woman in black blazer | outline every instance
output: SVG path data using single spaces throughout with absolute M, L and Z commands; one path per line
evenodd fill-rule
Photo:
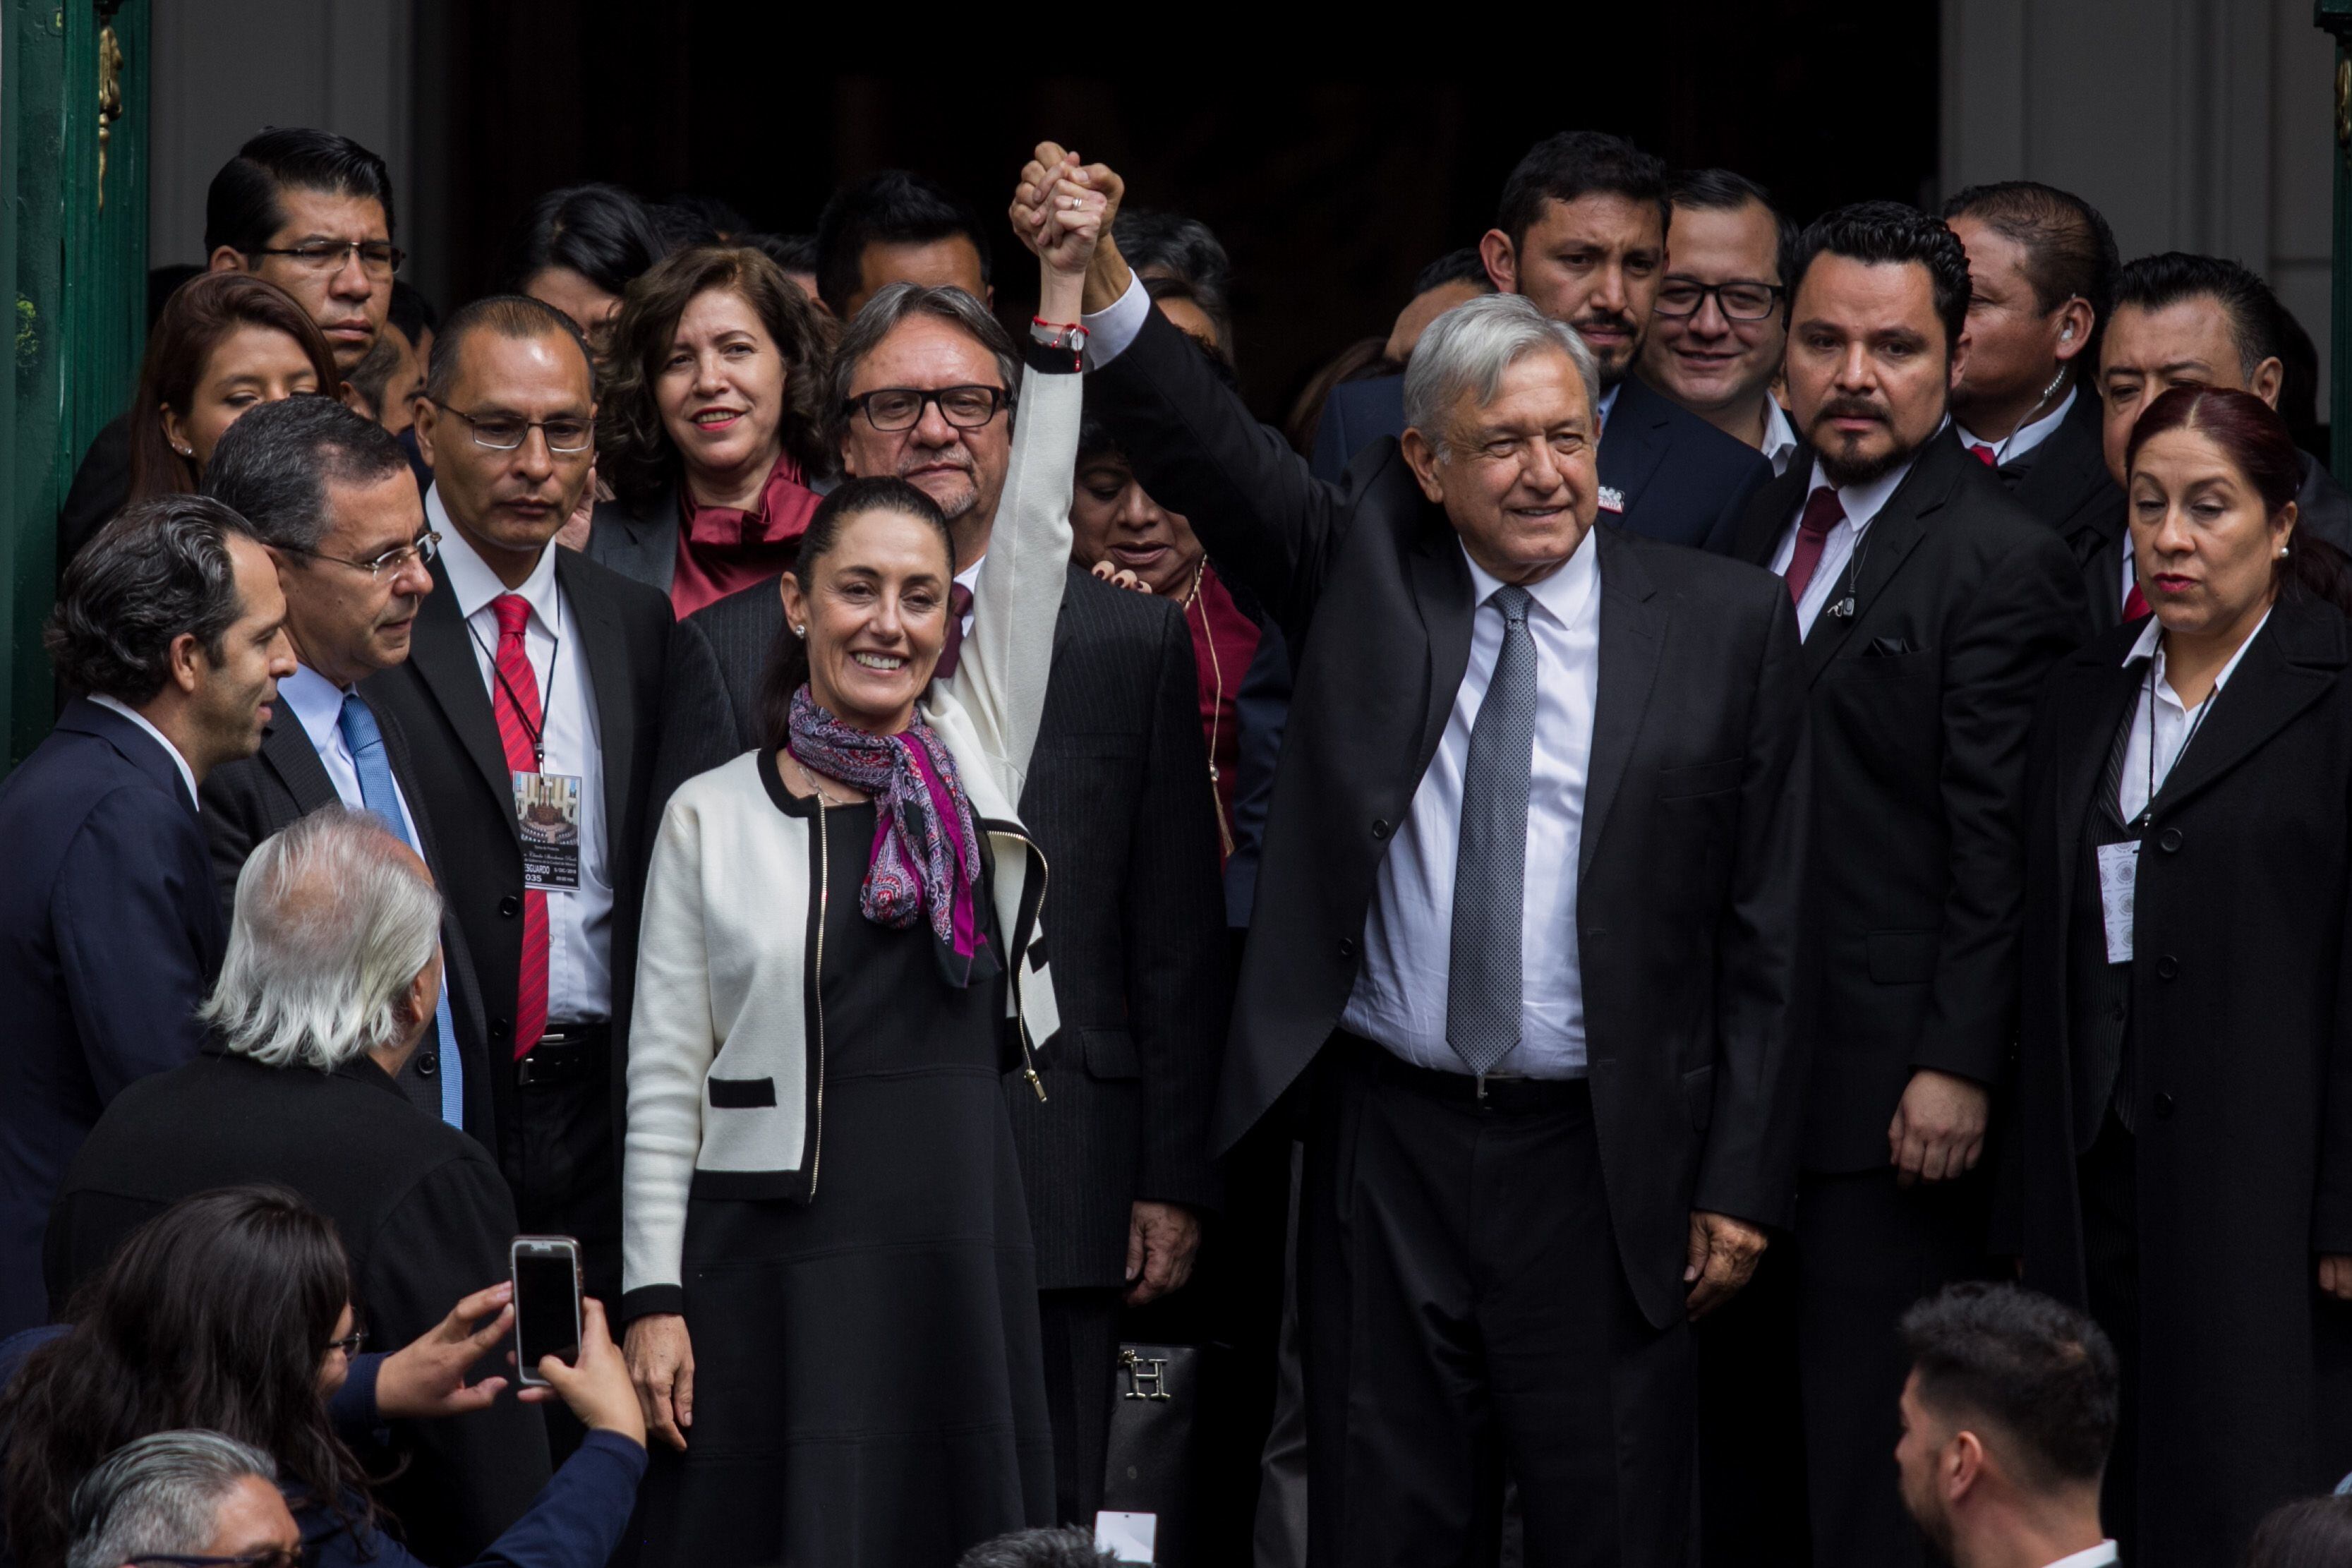
M 2297 531 L 2295 447 L 2274 412 L 2244 393 L 2184 385 L 2159 397 L 2135 427 L 2127 462 L 2129 517 L 2137 578 L 2156 614 L 2106 634 L 2053 672 L 2031 754 L 2018 1133 L 2026 1281 L 2089 1310 L 2116 1341 L 2125 1369 L 2119 1441 L 2106 1478 L 2105 1515 L 2129 1562 L 2152 1568 L 2234 1562 L 2263 1514 L 2285 1498 L 2329 1489 L 2352 1465 L 2352 927 L 2346 919 L 2352 856 L 2352 588 L 2343 555 Z

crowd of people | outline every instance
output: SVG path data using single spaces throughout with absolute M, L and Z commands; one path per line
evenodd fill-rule
M 1028 326 L 971 204 L 898 170 L 841 189 L 808 237 L 760 235 L 720 204 L 571 186 L 521 216 L 490 294 L 441 314 L 405 283 L 383 161 L 341 135 L 278 128 L 249 141 L 210 187 L 205 265 L 163 300 L 131 406 L 89 447 L 59 518 L 56 731 L 0 787 L 0 1558 L 26 1568 L 373 1563 L 982 1568 L 1108 1562 L 1093 1523 L 1157 1481 L 1191 1561 L 1315 1568 L 1452 1563 L 2212 1568 L 2352 1563 L 2352 500 L 2315 456 L 2312 343 L 2260 279 L 2224 258 L 2122 258 L 2094 205 L 2029 181 L 1797 217 L 1732 170 L 1676 171 L 1615 135 L 1569 131 L 1527 152 L 1477 245 L 1432 260 L 1391 325 L 1338 353 L 1276 430 L 1238 395 L 1231 262 L 1213 232 L 1049 142 L 1017 174 L 1006 216 L 1037 268 Z M 1224 1346 L 1191 1450 L 1110 1475 L 1123 1342 Z M 577 1353 L 515 1365 L 514 1237 L 571 1237 L 585 1291 Z

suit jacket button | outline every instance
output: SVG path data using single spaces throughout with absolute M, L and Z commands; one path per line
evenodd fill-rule
M 521 907 L 520 899 L 512 895 L 509 895 L 501 899 L 498 907 L 499 912 L 502 917 L 512 918 L 519 914 Z
M 437 1071 L 437 1054 L 431 1051 L 420 1052 L 416 1059 L 416 1070 L 419 1077 L 429 1079 L 435 1077 Z
M 2167 829 L 2158 838 L 2158 847 L 2167 853 L 2176 852 L 2181 847 L 2182 835 L 2178 829 Z
M 2156 966 L 2157 973 L 2159 979 L 2168 981 L 2176 977 L 2179 972 L 2179 964 L 2174 956 L 2168 954 L 2159 957 Z
M 2153 1096 L 2152 1104 L 2156 1113 L 2161 1119 L 2168 1119 L 2172 1116 L 2175 1109 L 2175 1099 L 2169 1093 L 2159 1091 Z
M 1376 819 L 1371 826 L 1371 835 L 1377 840 L 1384 840 L 1390 836 L 1391 829 L 1391 824 L 1385 819 Z
M 512 1039 L 513 1025 L 510 1018 L 499 1016 L 491 1019 L 489 1031 L 492 1039 L 507 1043 Z
M 1357 945 L 1354 940 L 1349 938 L 1341 938 L 1338 944 L 1339 955 L 1344 959 L 1350 959 L 1355 955 Z

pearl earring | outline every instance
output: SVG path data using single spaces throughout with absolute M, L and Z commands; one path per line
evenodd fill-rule
M 793 629 L 795 636 L 804 637 L 806 634 L 806 626 L 803 625 L 796 625 Z
M 175 444 L 173 450 L 183 457 L 193 457 L 192 447 Z

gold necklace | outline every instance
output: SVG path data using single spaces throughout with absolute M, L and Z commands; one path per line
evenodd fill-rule
M 812 793 L 819 801 L 821 805 L 829 805 L 838 807 L 856 803 L 850 800 L 832 796 L 826 792 L 816 774 L 795 754 L 787 750 L 784 754 L 789 756 Z

